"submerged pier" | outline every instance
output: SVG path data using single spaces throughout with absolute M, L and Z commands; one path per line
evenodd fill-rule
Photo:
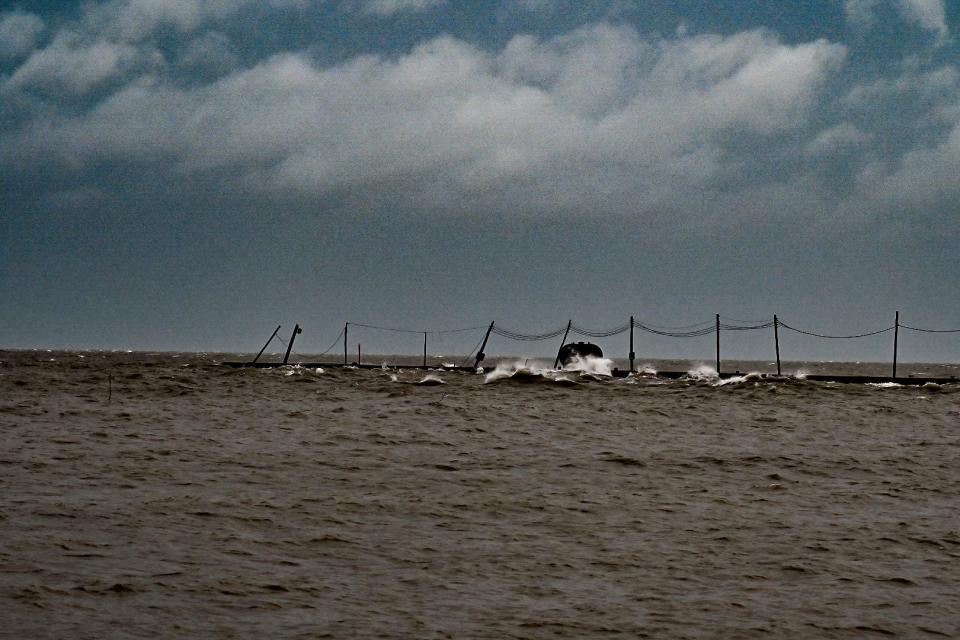
M 780 381 L 803 380 L 828 383 L 857 384 L 880 384 L 893 383 L 908 386 L 922 386 L 928 384 L 956 384 L 960 382 L 955 376 L 945 377 L 899 377 L 860 375 L 846 375 L 812 374 L 801 376 L 780 375 L 772 373 L 745 373 L 737 372 L 721 372 L 718 377 L 723 380 L 751 375 L 758 381 L 775 382 Z M 476 373 L 477 368 L 468 366 L 416 365 L 349 364 L 326 362 L 300 362 L 295 365 L 306 368 L 378 370 L 382 369 L 395 370 L 400 369 L 430 371 L 445 371 L 471 373 Z M 220 364 L 228 367 L 265 369 L 289 366 L 282 363 L 226 361 Z M 687 371 L 659 371 L 649 377 L 676 380 L 691 376 Z M 612 378 L 625 378 L 632 374 L 630 370 L 616 368 L 611 371 Z M 492 372 L 491 368 L 484 368 L 484 372 Z
M 798 329 L 788 324 L 774 314 L 771 321 L 748 324 L 744 321 L 724 319 L 718 313 L 710 321 L 682 327 L 662 327 L 639 322 L 631 315 L 628 323 L 610 329 L 598 330 L 585 329 L 569 320 L 564 327 L 538 334 L 527 334 L 505 329 L 492 322 L 488 325 L 441 331 L 410 330 L 347 322 L 328 349 L 318 355 L 322 357 L 333 350 L 342 338 L 343 362 L 318 361 L 300 361 L 297 365 L 310 368 L 409 369 L 476 373 L 485 357 L 484 351 L 492 334 L 513 341 L 535 342 L 554 339 L 563 335 L 554 365 L 555 370 L 568 346 L 567 339 L 571 334 L 594 338 L 607 338 L 629 332 L 628 369 L 612 369 L 611 377 L 622 378 L 636 372 L 635 330 L 672 338 L 692 338 L 714 335 L 716 348 L 715 358 L 717 375 L 722 380 L 748 375 L 759 381 L 809 380 L 815 382 L 857 384 L 894 384 L 914 386 L 929 384 L 958 384 L 957 376 L 897 375 L 899 337 L 900 329 L 929 334 L 960 333 L 960 329 L 927 329 L 901 324 L 899 310 L 894 316 L 894 325 L 876 330 L 849 335 L 828 334 Z M 893 333 L 891 376 L 873 375 L 814 373 L 790 376 L 782 374 L 780 329 L 812 337 L 835 340 L 848 340 Z M 362 363 L 361 344 L 356 345 L 356 361 L 350 364 L 348 354 L 348 337 L 351 326 L 373 330 L 423 335 L 422 364 L 404 364 Z M 722 371 L 721 332 L 767 330 L 772 329 L 776 373 L 749 373 Z M 428 336 L 484 330 L 482 339 L 466 356 L 460 365 L 443 364 L 435 365 L 428 364 Z M 239 368 L 273 368 L 288 365 L 296 337 L 303 331 L 297 323 L 287 343 L 282 362 L 262 362 L 260 358 L 274 339 L 278 339 L 279 325 L 252 361 L 223 361 L 224 366 Z M 658 371 L 654 377 L 668 379 L 682 379 L 692 376 L 688 371 Z M 472 367 L 466 364 L 473 360 Z

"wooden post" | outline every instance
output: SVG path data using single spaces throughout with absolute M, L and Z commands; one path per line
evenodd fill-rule
M 634 318 L 631 314 L 630 319 L 630 325 L 629 348 L 629 370 L 632 374 L 635 370 L 635 362 L 634 339 Z
M 773 317 L 773 322 L 775 342 L 777 372 L 778 377 L 781 375 L 781 365 L 779 344 L 778 331 L 778 318 L 775 313 Z
M 898 342 L 899 320 L 899 311 L 897 311 L 895 315 L 895 326 L 893 352 L 893 360 L 892 377 L 895 382 L 897 375 L 897 360 Z
M 494 326 L 494 322 L 491 322 L 488 328 L 476 357 L 475 364 L 475 368 L 479 367 L 480 362 L 485 358 L 484 350 L 487 344 L 488 339 L 492 330 Z
M 560 352 L 563 346 L 566 342 L 568 335 L 572 325 L 572 319 L 570 319 L 566 328 L 562 342 L 556 358 L 555 360 L 554 369 L 559 368 Z
M 427 332 L 424 332 L 423 355 L 423 368 L 427 368 Z
M 347 348 L 348 332 L 349 322 L 345 323 L 344 332 L 343 344 L 344 362 L 343 361 L 344 366 L 347 366 L 348 362 Z
M 361 353 L 361 345 L 362 344 L 358 343 L 357 350 L 358 355 L 358 359 L 357 362 L 358 366 L 362 364 Z
M 715 330 L 716 336 L 716 371 L 719 378 L 720 372 L 720 315 L 716 313 L 716 326 Z
M 282 325 L 278 325 L 277 327 L 271 336 L 257 355 L 250 364 L 255 364 L 261 356 L 267 347 L 277 334 Z
M 283 365 L 287 364 L 295 339 L 298 334 L 302 332 L 302 331 L 297 323 L 291 335 L 283 361 Z

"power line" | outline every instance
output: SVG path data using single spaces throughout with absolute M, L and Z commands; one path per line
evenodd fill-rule
M 902 324 L 899 324 L 900 328 L 908 329 L 914 331 L 918 332 L 931 333 L 960 333 L 960 329 L 950 329 L 940 330 L 934 329 L 918 328 Z
M 353 327 L 360 327 L 378 330 L 401 333 L 421 334 L 425 333 L 432 334 L 442 334 L 475 331 L 487 328 L 482 326 L 442 330 L 414 330 L 399 328 L 388 327 L 352 322 L 348 324 Z
M 896 327 L 892 326 L 879 330 L 860 334 L 850 335 L 830 335 L 822 334 L 801 330 L 793 327 L 779 320 L 779 326 L 805 335 L 822 338 L 833 339 L 851 339 L 877 335 L 891 331 Z

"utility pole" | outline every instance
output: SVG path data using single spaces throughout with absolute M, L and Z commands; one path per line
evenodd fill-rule
M 264 352 L 267 347 L 270 343 L 276 336 L 278 332 L 281 327 L 279 324 L 275 330 L 254 359 L 250 364 L 255 364 L 259 359 Z
M 563 339 L 555 361 L 554 368 L 555 369 L 559 367 L 560 356 L 560 352 L 564 344 L 565 344 L 572 325 L 572 319 L 570 319 L 566 328 Z
M 283 361 L 282 365 L 286 365 L 288 361 L 295 339 L 298 334 L 302 333 L 302 330 L 297 323 L 291 335 Z

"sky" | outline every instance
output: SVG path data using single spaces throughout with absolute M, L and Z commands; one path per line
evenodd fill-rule
M 631 315 L 652 326 L 683 326 L 723 318 L 766 322 L 774 314 L 794 328 L 842 336 L 903 324 L 919 328 L 960 329 L 960 281 L 957 277 L 960 210 L 960 3 L 937 0 L 827 0 L 811 2 L 648 0 L 91 0 L 0 1 L 0 347 L 229 351 L 256 351 L 277 325 L 304 327 L 295 352 L 318 353 L 332 344 L 346 321 L 430 332 L 489 324 L 539 334 L 573 322 L 597 330 L 622 325 Z M 888 360 L 893 334 L 853 340 L 813 339 L 789 331 L 780 337 L 785 359 Z M 900 361 L 960 361 L 960 335 L 900 331 Z M 714 338 L 663 338 L 644 333 L 636 337 L 639 356 L 712 358 Z M 350 337 L 368 352 L 419 353 L 423 336 L 356 329 Z M 721 334 L 730 358 L 772 358 L 772 335 L 767 331 Z M 431 353 L 465 352 L 483 331 L 432 335 Z M 557 344 L 511 343 L 495 336 L 486 352 L 535 355 L 556 350 Z M 600 342 L 611 355 L 625 355 L 624 335 Z

